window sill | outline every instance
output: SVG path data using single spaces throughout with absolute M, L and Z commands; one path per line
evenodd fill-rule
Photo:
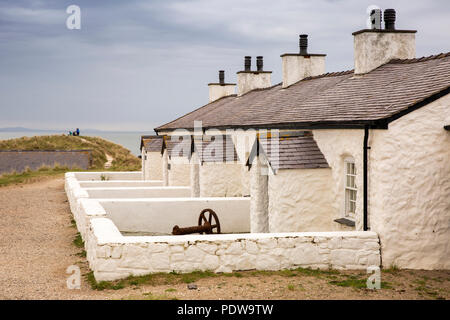
M 335 219 L 334 221 L 340 224 L 342 224 L 350 227 L 354 227 L 355 225 L 355 221 L 353 220 L 351 220 L 347 218 L 338 218 L 340 219 Z

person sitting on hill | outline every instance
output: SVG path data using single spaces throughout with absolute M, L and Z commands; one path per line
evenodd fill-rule
M 79 136 L 80 132 L 79 128 L 77 128 L 76 131 L 76 136 Z

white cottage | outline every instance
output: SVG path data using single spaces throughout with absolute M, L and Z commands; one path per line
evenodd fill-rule
M 385 16 L 385 29 L 366 29 L 354 32 L 354 70 L 325 74 L 325 55 L 308 53 L 306 35 L 300 35 L 300 52 L 282 55 L 283 82 L 272 86 L 270 82 L 270 72 L 263 71 L 262 57 L 258 57 L 256 71 L 250 71 L 250 58 L 246 56 L 244 71 L 238 72 L 237 95 L 224 89 L 210 99 L 210 103 L 176 120 L 155 129 L 159 135 L 169 135 L 176 129 L 194 130 L 194 121 L 201 121 L 204 130 L 216 129 L 228 134 L 232 128 L 238 154 L 244 154 L 245 160 L 241 167 L 250 168 L 251 226 L 253 232 L 317 231 L 334 230 L 371 230 L 377 232 L 380 238 L 383 265 L 407 268 L 450 269 L 450 71 L 450 53 L 415 59 L 415 30 L 395 30 L 395 15 L 390 9 Z M 274 158 L 267 136 L 257 134 L 258 129 L 277 130 L 279 136 L 276 140 L 279 147 L 278 156 Z M 250 136 L 250 149 L 241 147 L 237 140 Z
M 162 180 L 162 152 L 163 140 L 161 136 L 151 135 L 147 135 L 145 136 L 141 136 L 141 144 L 140 144 L 142 164 L 143 180 Z

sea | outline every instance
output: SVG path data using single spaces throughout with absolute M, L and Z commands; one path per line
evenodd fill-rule
M 136 155 L 140 155 L 140 139 L 141 135 L 156 134 L 153 132 L 99 132 L 85 132 L 81 131 L 80 135 L 101 137 L 102 138 L 120 145 L 124 147 L 129 150 L 132 154 Z M 8 132 L 4 132 L 0 131 L 0 140 L 4 140 L 23 137 L 24 136 L 30 137 L 34 136 L 67 134 L 67 132 L 43 131 L 38 131 Z

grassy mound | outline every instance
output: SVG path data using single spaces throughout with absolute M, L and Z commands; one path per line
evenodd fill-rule
M 98 137 L 57 135 L 44 136 L 24 137 L 20 138 L 0 141 L 0 150 L 75 150 L 88 149 L 92 150 L 92 166 L 88 169 L 93 170 L 105 171 L 104 166 L 107 161 L 106 153 L 114 159 L 111 167 L 107 170 L 114 171 L 135 171 L 141 169 L 141 161 L 127 149 L 119 145 Z M 62 167 L 42 168 L 37 171 L 32 171 L 28 170 L 23 173 L 1 174 L 0 185 L 5 185 L 13 183 L 19 183 L 27 181 L 29 177 L 46 176 L 57 174 L 72 170 Z

